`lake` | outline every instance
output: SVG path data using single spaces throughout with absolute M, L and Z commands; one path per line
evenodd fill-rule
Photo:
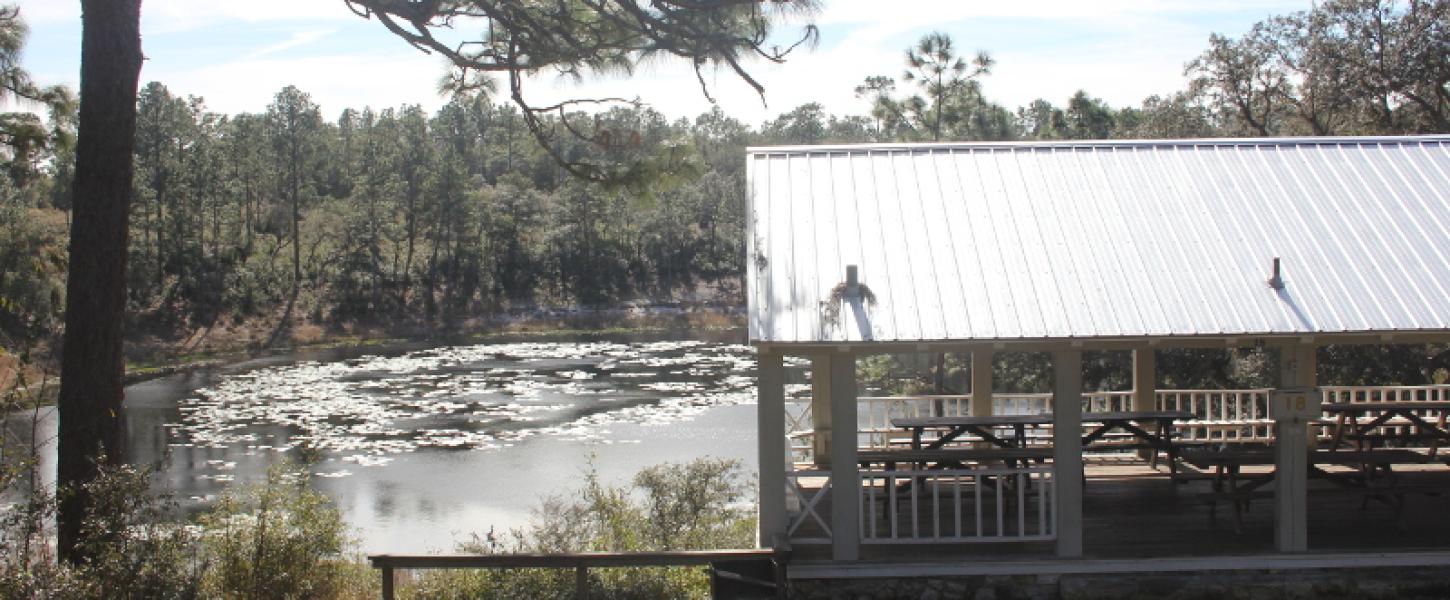
M 756 469 L 754 351 L 738 343 L 744 334 L 734 330 L 671 340 L 665 335 L 594 337 L 557 341 L 526 340 L 450 346 L 406 345 L 298 351 L 129 385 L 126 399 L 131 461 L 156 468 L 156 487 L 172 494 L 188 512 L 203 509 L 229 486 L 263 480 L 269 465 L 305 453 L 315 455 L 313 486 L 334 500 L 366 553 L 448 551 L 471 534 L 523 526 L 543 497 L 575 490 L 591 463 L 604 482 L 624 483 L 643 466 L 705 457 L 739 459 L 750 478 Z M 43 440 L 54 436 L 53 413 L 46 410 L 37 426 Z M 26 419 L 11 416 L 11 429 L 27 429 Z M 53 469 L 53 446 L 45 468 Z

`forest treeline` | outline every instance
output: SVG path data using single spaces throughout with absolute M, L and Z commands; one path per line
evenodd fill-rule
M 1013 110 L 992 101 L 987 94 L 994 61 L 986 52 L 966 57 L 948 35 L 930 34 L 905 52 L 900 74 L 866 76 L 855 91 L 867 110 L 861 114 L 830 115 L 818 104 L 806 104 L 754 127 L 715 109 L 696 117 L 672 119 L 644 106 L 624 106 L 545 119 L 541 127 L 567 131 L 553 150 L 566 159 L 630 165 L 624 185 L 593 184 L 572 176 L 534 140 L 517 108 L 479 93 L 457 95 L 431 114 L 419 106 L 348 108 L 329 120 L 303 89 L 287 86 L 262 113 L 218 114 L 198 98 L 153 81 L 140 92 L 128 281 L 128 331 L 172 340 L 226 322 L 449 326 L 510 310 L 550 305 L 607 305 L 630 299 L 706 298 L 739 304 L 744 262 L 744 147 L 752 145 L 951 140 L 1017 140 L 1428 133 L 1450 131 L 1450 0 L 1404 2 L 1331 0 L 1310 11 L 1267 19 L 1237 37 L 1213 35 L 1199 57 L 1186 57 L 1187 87 L 1116 109 L 1084 90 L 1060 104 L 1041 99 Z M 74 105 L 58 103 L 48 123 L 19 112 L 0 120 L 6 170 L 0 181 L 0 325 L 9 346 L 54 335 L 62 307 Z

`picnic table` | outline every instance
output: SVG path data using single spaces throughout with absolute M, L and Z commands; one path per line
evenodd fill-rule
M 969 433 L 1000 448 L 1016 448 L 1025 447 L 1027 442 L 1025 431 L 1027 426 L 1039 426 L 1052 423 L 1051 415 L 996 415 L 992 416 L 950 416 L 891 419 L 894 427 L 910 430 L 912 435 L 911 448 L 915 450 L 925 450 L 938 449 L 964 435 Z M 924 445 L 922 439 L 924 432 L 929 429 L 946 429 L 942 435 Z M 1012 428 L 1013 436 L 1005 438 L 996 435 L 995 429 Z
M 864 466 L 874 464 L 884 464 L 889 469 L 893 469 L 897 463 L 931 463 L 938 464 L 974 462 L 1003 462 L 1011 464 L 1019 461 L 1040 460 L 1051 458 L 1053 451 L 1049 448 L 939 448 L 937 449 L 894 450 L 863 450 L 858 452 L 857 459 Z
M 1347 451 L 1315 450 L 1309 452 L 1308 477 L 1324 480 L 1342 488 L 1361 491 L 1366 494 L 1366 498 L 1377 497 L 1390 503 L 1398 517 L 1403 506 L 1403 494 L 1410 490 L 1394 486 L 1393 465 L 1418 464 L 1428 461 L 1425 456 L 1417 452 L 1402 449 L 1382 450 L 1369 451 Z M 1267 466 L 1276 464 L 1275 450 L 1262 448 L 1227 448 L 1223 449 L 1187 449 L 1179 455 L 1183 461 L 1200 469 L 1213 471 L 1212 484 L 1213 491 L 1203 495 L 1210 505 L 1210 521 L 1215 518 L 1217 500 L 1227 500 L 1234 506 L 1235 532 L 1242 533 L 1242 514 L 1252 499 L 1271 497 L 1271 493 L 1258 489 L 1275 480 L 1276 472 L 1245 474 L 1240 471 L 1244 466 Z M 1330 465 L 1355 467 L 1358 471 L 1352 474 L 1327 471 L 1321 467 Z
M 1022 448 L 1027 446 L 1026 427 L 1052 424 L 1052 415 L 996 415 L 992 416 L 952 416 L 897 418 L 890 421 L 894 427 L 910 430 L 912 438 L 911 449 L 916 450 L 938 449 L 966 434 L 971 434 L 1000 448 Z M 1171 470 L 1176 471 L 1177 448 L 1173 441 L 1173 422 L 1195 418 L 1193 413 L 1185 411 L 1120 411 L 1115 412 L 1088 412 L 1082 414 L 1082 423 L 1095 425 L 1082 438 L 1083 447 L 1149 448 L 1155 450 L 1152 464 L 1156 465 L 1157 451 L 1166 452 Z M 1124 432 L 1137 440 L 1128 444 L 1114 442 L 1102 443 L 1107 435 L 1116 430 Z M 923 435 L 929 429 L 945 430 L 940 436 L 924 444 Z M 997 430 L 1011 428 L 1012 436 L 997 435 Z
M 1343 444 L 1346 438 L 1355 442 L 1357 449 L 1362 450 L 1372 447 L 1374 441 L 1391 439 L 1404 442 L 1420 439 L 1430 439 L 1429 457 L 1434 459 L 1441 441 L 1450 441 L 1450 431 L 1447 427 L 1446 416 L 1450 409 L 1450 402 L 1438 401 L 1415 401 L 1408 402 L 1334 403 L 1322 405 L 1324 412 L 1335 415 L 1334 435 L 1330 449 L 1335 450 Z M 1375 430 L 1381 427 L 1401 427 L 1400 433 L 1393 435 L 1376 434 Z M 1438 411 L 1438 417 L 1433 425 L 1416 411 Z M 1362 419 L 1369 412 L 1380 413 L 1370 419 Z
M 1139 441 L 1126 444 L 1105 444 L 1104 447 L 1133 447 L 1153 449 L 1150 464 L 1156 467 L 1158 450 L 1164 452 L 1167 456 L 1170 472 L 1176 475 L 1178 446 L 1173 442 L 1174 422 L 1193 419 L 1196 415 L 1187 411 L 1124 411 L 1117 412 L 1083 413 L 1082 417 L 1083 423 L 1096 423 L 1097 427 L 1083 436 L 1083 447 L 1091 447 L 1114 429 L 1120 430 L 1130 434 Z M 1138 424 L 1153 424 L 1155 431 L 1148 431 Z

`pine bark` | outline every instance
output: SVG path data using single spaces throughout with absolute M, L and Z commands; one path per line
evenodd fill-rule
M 129 206 L 132 194 L 137 88 L 142 59 L 139 26 L 141 0 L 81 0 L 83 29 L 79 116 L 64 333 L 59 400 L 58 487 L 61 492 L 58 519 L 58 549 L 63 557 L 75 563 L 85 559 L 80 527 L 91 502 L 82 485 L 95 479 L 102 460 L 115 465 L 125 460 L 122 325 L 124 320 Z

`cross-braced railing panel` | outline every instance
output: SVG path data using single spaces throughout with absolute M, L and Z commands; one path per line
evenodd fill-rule
M 797 470 L 785 472 L 787 491 L 787 537 L 793 544 L 830 544 L 832 539 L 832 529 L 829 522 L 829 514 L 823 514 L 825 507 L 825 500 L 829 498 L 833 482 L 830 471 L 820 470 Z

